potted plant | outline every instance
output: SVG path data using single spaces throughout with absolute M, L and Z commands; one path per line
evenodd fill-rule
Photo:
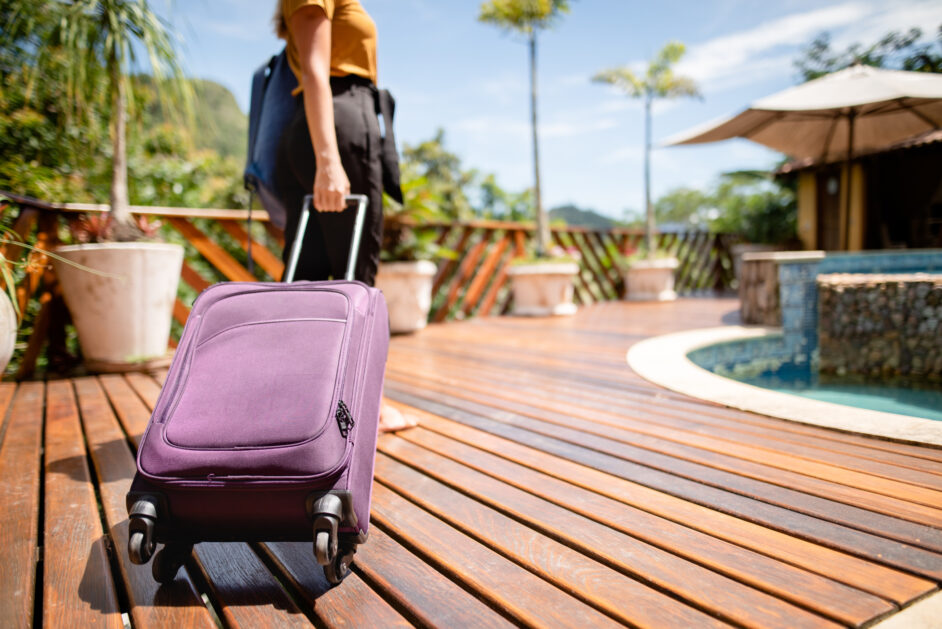
M 76 324 L 83 353 L 90 368 L 111 370 L 126 365 L 146 365 L 165 356 L 172 309 L 183 258 L 183 247 L 148 240 L 131 214 L 129 203 L 126 136 L 129 102 L 133 100 L 132 70 L 140 59 L 148 59 L 163 103 L 180 105 L 189 114 L 192 89 L 178 64 L 172 38 L 165 23 L 150 9 L 147 0 L 124 0 L 115 3 L 102 0 L 78 0 L 68 3 L 51 3 L 48 10 L 57 12 L 49 39 L 54 45 L 39 47 L 36 72 L 47 72 L 60 66 L 69 107 L 66 118 L 109 116 L 112 149 L 109 217 L 86 219 L 85 232 L 99 234 L 89 242 L 60 248 L 59 256 L 100 272 L 92 275 L 71 272 L 69 265 L 55 264 L 65 300 Z M 150 340 L 151 328 L 164 341 Z
M 443 257 L 455 257 L 454 253 L 437 244 L 437 233 L 434 229 L 422 228 L 421 224 L 444 218 L 439 209 L 440 198 L 429 190 L 425 177 L 410 177 L 406 175 L 402 183 L 404 202 L 400 204 L 384 196 L 384 215 L 385 221 L 380 266 L 374 283 L 384 293 L 389 313 L 391 333 L 411 333 L 426 327 L 432 300 L 433 278 L 438 268 L 432 259 Z
M 59 256 L 48 251 L 43 250 L 23 241 L 19 235 L 8 227 L 0 225 L 0 277 L 2 281 L 3 289 L 0 293 L 0 375 L 4 372 L 11 361 L 15 348 L 17 334 L 23 315 L 19 307 L 16 291 L 18 277 L 32 268 L 43 268 L 44 264 L 37 258 L 37 254 L 56 260 Z M 25 260 L 20 260 L 19 254 L 12 257 L 7 256 L 8 247 L 19 248 L 30 252 Z M 64 263 L 87 273 L 92 270 L 73 263 Z M 0 199 L 0 214 L 9 207 L 4 199 Z
M 595 82 L 612 85 L 629 97 L 642 99 L 644 104 L 645 135 L 644 156 L 645 242 L 642 255 L 647 259 L 642 261 L 639 256 L 632 256 L 626 281 L 627 290 L 626 295 L 628 300 L 671 300 L 677 298 L 673 288 L 673 273 L 679 262 L 671 257 L 659 257 L 655 239 L 656 224 L 654 207 L 651 202 L 650 165 L 651 141 L 651 114 L 653 101 L 657 99 L 671 99 L 681 97 L 700 97 L 699 89 L 692 79 L 675 73 L 673 67 L 685 54 L 685 46 L 678 42 L 668 42 L 655 56 L 641 74 L 627 66 L 616 67 L 600 71 L 591 78 Z
M 678 259 L 668 252 L 657 249 L 649 253 L 647 247 L 643 246 L 638 249 L 630 248 L 623 252 L 622 265 L 625 269 L 624 277 L 626 290 L 625 299 L 631 301 L 668 301 L 675 300 L 677 295 L 674 289 L 674 273 L 679 265 Z
M 53 264 L 61 285 L 64 299 L 73 319 L 86 367 L 92 372 L 108 372 L 155 368 L 169 364 L 168 346 L 172 316 L 183 259 L 183 248 L 178 245 L 158 242 L 156 238 L 159 222 L 150 223 L 140 217 L 134 224 L 142 236 L 134 242 L 113 242 L 114 220 L 107 214 L 80 217 L 69 225 L 76 244 L 58 247 Z M 99 273 L 84 273 L 76 265 L 93 269 Z
M 573 278 L 580 272 L 578 263 L 582 256 L 575 248 L 565 249 L 557 246 L 550 250 L 548 256 L 531 255 L 515 259 L 508 270 L 513 296 L 512 314 L 522 316 L 536 316 L 569 315 L 575 314 L 577 307 L 573 300 L 574 295 Z

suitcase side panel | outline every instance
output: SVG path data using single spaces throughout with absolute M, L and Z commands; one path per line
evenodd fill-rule
M 385 300 L 380 292 L 371 320 L 372 325 L 367 338 L 362 382 L 359 387 L 357 404 L 359 417 L 352 435 L 353 441 L 353 451 L 349 465 L 347 487 L 351 490 L 360 532 L 367 533 L 369 528 L 369 518 L 380 410 L 389 341 L 388 315 Z

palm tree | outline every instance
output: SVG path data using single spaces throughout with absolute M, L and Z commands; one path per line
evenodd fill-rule
M 192 88 L 185 80 L 167 24 L 150 9 L 147 0 L 73 0 L 64 3 L 60 0 L 44 0 L 49 12 L 61 12 L 60 18 L 51 35 L 52 43 L 64 52 L 66 89 L 74 114 L 91 116 L 96 107 L 110 104 L 110 130 L 113 149 L 110 195 L 111 215 L 115 225 L 114 237 L 120 239 L 135 239 L 139 234 L 132 221 L 129 207 L 126 146 L 126 133 L 129 99 L 133 94 L 130 74 L 141 52 L 145 55 L 164 104 L 181 104 L 186 112 L 191 112 Z
M 540 178 L 537 123 L 536 31 L 550 27 L 558 16 L 569 11 L 569 0 L 488 0 L 482 4 L 478 18 L 481 22 L 493 24 L 505 30 L 525 34 L 528 40 L 529 50 L 531 97 L 531 122 L 534 169 L 534 193 L 537 227 L 537 256 L 544 256 L 550 243 L 548 221 L 542 205 Z
M 650 196 L 651 109 L 652 101 L 657 98 L 668 99 L 680 97 L 700 97 L 699 89 L 692 79 L 674 74 L 672 66 L 678 62 L 685 52 L 685 46 L 678 42 L 668 42 L 649 63 L 643 75 L 640 76 L 626 66 L 603 70 L 592 77 L 592 81 L 614 85 L 630 97 L 644 99 L 645 119 L 644 182 L 646 218 L 645 233 L 645 245 L 648 257 L 653 259 L 655 251 L 654 233 L 656 228 L 653 208 Z

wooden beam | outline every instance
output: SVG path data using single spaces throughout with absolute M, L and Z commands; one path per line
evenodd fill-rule
M 178 231 L 216 268 L 230 281 L 256 281 L 256 278 L 237 262 L 233 257 L 185 218 L 169 217 L 168 222 Z

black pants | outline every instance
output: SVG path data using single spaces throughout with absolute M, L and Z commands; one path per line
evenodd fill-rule
M 376 109 L 375 91 L 369 80 L 350 76 L 331 78 L 336 133 L 341 161 L 351 186 L 351 194 L 366 194 L 369 199 L 354 278 L 372 286 L 378 268 L 383 226 L 382 195 L 381 135 Z M 286 263 L 297 232 L 303 197 L 312 193 L 315 174 L 315 159 L 303 104 L 303 94 L 296 97 L 297 110 L 280 141 L 276 172 L 276 186 L 285 196 L 287 216 L 283 259 Z M 349 208 L 341 213 L 313 211 L 303 241 L 295 276 L 296 280 L 343 279 L 346 270 L 355 211 Z

